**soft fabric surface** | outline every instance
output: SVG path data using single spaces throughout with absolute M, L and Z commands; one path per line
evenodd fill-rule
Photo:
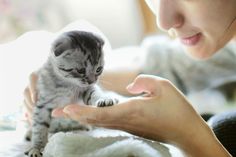
M 109 136 L 99 137 L 95 135 L 96 131 L 95 132 L 85 133 L 80 134 L 76 133 L 58 133 L 54 135 L 50 138 L 49 142 L 46 147 L 44 153 L 45 157 L 170 157 L 170 153 L 166 147 L 157 142 L 153 142 L 139 138 L 137 138 L 130 136 Z
M 62 132 L 57 133 L 51 136 L 48 143 L 45 148 L 44 153 L 44 157 L 171 157 L 171 155 L 168 148 L 159 142 L 155 142 L 133 136 L 129 134 L 120 131 L 103 129 L 97 129 L 87 132 L 83 131 L 62 133 Z M 1 139 L 8 139 L 5 144 L 1 146 L 0 151 L 0 157 L 25 157 L 24 150 L 30 147 L 29 142 L 23 142 L 22 137 L 14 135 L 8 134 L 2 135 L 0 135 Z

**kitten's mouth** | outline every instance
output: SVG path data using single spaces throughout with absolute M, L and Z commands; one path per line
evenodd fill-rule
M 96 80 L 95 82 L 87 83 L 88 86 L 92 86 L 92 85 L 96 84 Z
M 91 82 L 83 82 L 80 84 L 84 87 L 93 86 L 96 82 L 97 81 L 93 82 L 89 83 Z

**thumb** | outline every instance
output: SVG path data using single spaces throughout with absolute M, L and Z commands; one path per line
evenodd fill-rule
M 149 95 L 159 95 L 161 91 L 161 89 L 159 85 L 158 84 L 159 80 L 160 81 L 164 79 L 155 76 L 147 75 L 139 75 L 139 76 L 135 78 L 135 79 L 132 83 L 127 86 L 127 89 L 130 93 L 135 94 L 140 94 L 145 93 Z
M 68 118 L 79 121 L 82 123 L 87 123 L 86 118 L 91 117 L 91 113 L 93 113 L 93 108 L 91 107 L 86 107 L 81 105 L 75 104 L 71 104 L 69 105 L 68 105 L 63 108 L 64 107 L 60 108 L 57 108 L 52 111 L 52 116 L 56 118 L 61 117 Z

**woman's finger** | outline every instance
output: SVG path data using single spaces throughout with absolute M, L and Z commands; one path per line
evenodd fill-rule
M 130 101 L 128 101 L 121 104 L 108 107 L 94 107 L 81 105 L 75 104 L 69 105 L 62 109 L 61 108 L 53 111 L 52 116 L 57 117 L 68 117 L 74 120 L 81 121 L 79 122 L 86 123 L 92 123 L 94 124 L 92 125 L 97 125 L 93 123 L 101 124 L 111 124 L 118 120 L 120 121 L 125 120 L 125 116 L 124 118 L 123 115 L 129 115 L 132 113 L 130 112 L 135 112 L 135 105 L 133 105 L 132 110 L 128 107 L 130 105 Z M 133 101 L 132 105 L 134 103 Z
M 159 83 L 163 82 L 164 79 L 158 77 L 147 75 L 139 75 L 131 84 L 127 86 L 127 90 L 131 93 L 133 94 L 137 94 L 146 93 L 150 95 L 160 95 L 161 91 L 161 86 L 160 88 Z
M 25 87 L 24 94 L 24 103 L 27 109 L 28 110 L 32 111 L 33 105 L 32 99 L 32 95 L 31 95 L 29 87 L 27 87 L 26 89 Z
M 36 84 L 38 78 L 36 73 L 32 72 L 34 73 L 31 73 L 30 78 L 29 77 L 30 81 L 29 88 L 32 100 L 33 104 L 35 103 L 37 99 L 37 95 Z
M 63 110 L 63 112 L 71 118 L 79 121 L 84 123 L 88 123 L 88 119 L 94 119 L 99 121 L 103 121 L 109 118 L 110 116 L 109 109 L 110 109 L 109 107 L 99 108 L 92 107 L 88 106 L 74 105 L 67 105 Z M 106 117 L 108 118 L 105 118 Z
M 25 108 L 24 112 L 24 116 L 29 124 L 31 125 L 32 123 L 32 111 L 33 113 L 32 109 L 28 103 L 27 105 L 27 103 L 24 99 L 24 103 L 23 101 L 25 107 L 24 110 Z
M 92 107 L 81 107 L 80 105 L 74 104 L 76 105 L 69 105 L 64 108 L 57 108 L 52 111 L 52 116 L 57 118 L 61 117 L 68 118 L 78 121 L 81 123 L 88 123 L 86 119 L 91 116 L 90 115 L 89 113 L 88 115 L 88 111 L 93 113 L 94 112 Z
M 24 104 L 25 104 L 26 111 L 28 114 L 32 114 L 33 110 L 32 112 L 33 109 L 31 105 L 30 106 L 26 100 L 24 100 Z

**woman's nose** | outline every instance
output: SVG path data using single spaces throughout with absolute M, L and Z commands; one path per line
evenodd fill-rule
M 178 28 L 182 26 L 184 22 L 184 18 L 182 14 L 180 13 L 177 2 L 172 0 L 159 0 L 157 5 L 156 20 L 158 27 L 164 31 L 167 31 L 172 28 Z

